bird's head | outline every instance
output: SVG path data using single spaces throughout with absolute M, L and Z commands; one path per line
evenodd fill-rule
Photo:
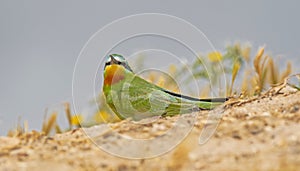
M 113 65 L 118 65 L 122 66 L 126 69 L 131 72 L 133 72 L 125 58 L 121 55 L 117 54 L 110 54 L 112 55 L 108 55 L 106 61 L 104 69 L 108 66 Z
M 106 61 L 104 69 L 104 84 L 105 86 L 109 86 L 117 83 L 125 78 L 126 74 L 126 72 L 131 72 L 133 73 L 132 69 L 130 67 L 124 57 L 118 54 L 110 54 L 112 55 L 108 55 Z

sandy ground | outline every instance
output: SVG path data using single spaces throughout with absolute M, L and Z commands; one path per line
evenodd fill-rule
M 296 170 L 300 169 L 300 92 L 286 90 L 274 95 L 270 94 L 248 101 L 228 104 L 223 108 L 216 109 L 214 112 L 202 111 L 192 114 L 181 116 L 162 118 L 154 118 L 137 123 L 127 120 L 109 125 L 100 125 L 84 129 L 79 129 L 50 137 L 34 131 L 17 137 L 0 137 L 0 170 L 73 170 L 178 170 Z M 218 124 L 217 129 L 206 143 L 199 145 L 199 138 L 202 130 L 207 130 L 204 135 L 209 136 L 209 131 L 213 131 L 216 124 Z M 205 141 L 205 136 L 201 138 L 201 142 Z M 222 117 L 217 113 L 222 111 Z

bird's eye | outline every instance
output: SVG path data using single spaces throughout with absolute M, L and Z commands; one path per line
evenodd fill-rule
M 123 63 L 119 61 L 118 60 L 117 64 L 120 65 Z

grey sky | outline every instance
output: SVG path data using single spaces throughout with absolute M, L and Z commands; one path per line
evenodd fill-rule
M 56 0 L 48 1 L 30 0 L 22 1 L 0 0 L 0 77 L 1 81 L 0 88 L 0 135 L 5 134 L 7 130 L 15 125 L 19 116 L 28 121 L 31 129 L 40 129 L 45 108 L 63 101 L 71 101 L 72 76 L 74 65 L 80 51 L 86 42 L 94 33 L 105 25 L 119 18 L 140 13 L 163 13 L 173 15 L 189 21 L 203 31 L 217 49 L 224 49 L 225 42 L 244 41 L 252 43 L 254 48 L 265 44 L 268 51 L 275 55 L 280 55 L 282 60 L 292 59 L 294 67 L 298 70 L 300 50 L 299 46 L 300 38 L 299 5 L 300 1 L 261 1 L 257 0 L 244 2 L 238 1 L 192 1 L 188 2 L 160 1 L 153 0 L 146 3 L 139 1 L 90 1 L 68 0 L 62 1 Z

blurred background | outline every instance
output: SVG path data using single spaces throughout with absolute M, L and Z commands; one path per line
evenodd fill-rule
M 241 43 L 250 42 L 255 52 L 258 47 L 265 45 L 267 51 L 285 64 L 287 60 L 292 61 L 293 67 L 293 73 L 299 72 L 300 56 L 299 44 L 300 40 L 299 6 L 300 2 L 296 1 L 283 2 L 276 2 L 268 0 L 262 2 L 257 0 L 245 2 L 231 1 L 222 2 L 218 1 L 194 1 L 177 3 L 173 1 L 159 1 L 153 0 L 149 2 L 132 1 L 128 2 L 122 1 L 89 1 L 69 0 L 61 1 L 55 0 L 44 2 L 36 0 L 19 1 L 1 0 L 0 5 L 0 125 L 0 135 L 5 135 L 8 130 L 14 128 L 17 124 L 19 116 L 24 120 L 28 120 L 30 129 L 41 129 L 45 109 L 65 101 L 72 101 L 72 76 L 75 63 L 80 51 L 89 38 L 97 31 L 108 23 L 125 16 L 142 13 L 162 13 L 176 16 L 190 22 L 204 32 L 217 50 L 223 51 L 228 43 L 241 42 Z M 132 53 L 140 47 L 132 47 Z

